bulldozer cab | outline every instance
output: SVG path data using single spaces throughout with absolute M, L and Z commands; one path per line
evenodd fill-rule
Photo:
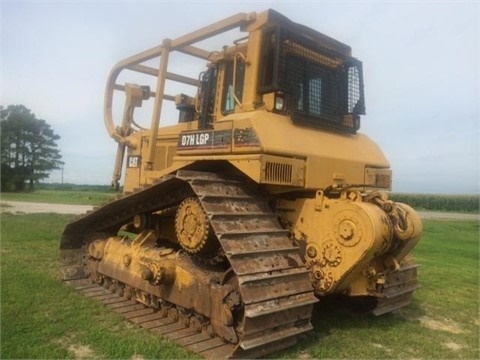
M 205 129 L 212 128 L 214 122 L 232 113 L 244 111 L 243 102 L 243 96 L 247 63 L 246 52 L 247 54 L 247 43 L 237 44 L 229 48 L 225 47 L 213 62 L 209 63 L 207 70 L 201 74 L 201 79 L 198 92 L 198 96 L 200 103 L 198 118 L 199 118 L 199 129 Z
M 260 108 L 291 117 L 294 122 L 302 124 L 354 133 L 360 128 L 360 115 L 365 114 L 362 67 L 361 62 L 351 57 L 349 48 L 333 40 L 291 22 L 271 9 L 268 13 L 268 21 L 258 30 L 259 34 L 252 34 L 237 41 L 230 47 L 226 47 L 209 66 L 208 70 L 203 74 L 199 94 L 203 101 L 200 108 L 201 127 L 206 128 L 218 119 L 232 113 L 246 111 Z M 244 101 L 244 89 L 247 93 Z
M 337 132 L 354 134 L 360 128 L 360 117 L 365 111 L 361 62 L 351 56 L 350 47 L 309 28 L 295 23 L 273 10 L 269 10 L 262 13 L 238 14 L 174 40 L 166 39 L 161 45 L 128 58 L 118 63 L 112 70 L 107 83 L 105 102 L 105 122 L 109 135 L 119 142 L 112 185 L 118 187 L 126 149 L 135 149 L 148 143 L 148 151 L 140 157 L 144 171 L 160 170 L 155 164 L 159 126 L 176 115 L 165 110 L 165 101 L 173 102 L 177 110 L 178 124 L 169 130 L 178 138 L 181 131 L 215 129 L 222 122 L 232 121 L 231 115 L 255 111 L 261 111 L 286 117 L 298 126 Z M 179 54 L 202 63 L 196 77 L 172 71 L 170 63 L 185 63 L 170 60 Z M 153 80 L 152 86 L 141 86 L 128 83 L 122 85 L 116 81 L 125 71 L 145 75 Z M 121 126 L 115 126 L 112 112 L 114 95 L 118 91 L 124 91 L 126 95 Z M 141 126 L 134 120 L 134 110 L 144 105 L 152 99 L 150 124 Z M 218 35 L 231 35 L 232 29 L 237 31 L 233 40 L 229 39 L 221 50 L 207 50 L 210 41 L 216 46 Z M 140 140 L 137 132 L 148 132 L 148 140 Z M 179 93 L 168 93 L 168 85 L 173 85 L 174 92 L 181 88 Z M 172 154 L 165 162 L 164 168 L 171 164 Z M 169 152 L 174 153 L 173 144 Z M 138 161 L 137 155 L 131 159 Z M 271 127 L 276 126 L 272 119 Z M 180 70 L 192 68 L 187 66 Z
M 365 113 L 363 90 L 362 70 L 361 63 L 357 60 L 350 57 L 348 51 L 341 52 L 341 48 L 330 49 L 301 31 L 295 31 L 295 27 L 280 25 L 264 31 L 262 44 L 260 81 L 258 91 L 265 97 L 274 97 L 273 111 L 291 116 L 292 120 L 297 123 L 348 132 L 355 132 L 359 127 L 359 115 Z

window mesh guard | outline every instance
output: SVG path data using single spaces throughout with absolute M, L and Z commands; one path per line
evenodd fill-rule
M 362 85 L 361 67 L 355 66 L 355 65 L 348 68 L 348 107 L 347 112 L 350 114 L 365 114 L 365 108 L 364 104 L 362 91 L 361 86 Z
M 280 74 L 283 74 L 283 79 L 280 79 L 280 85 L 286 93 L 291 114 L 294 121 L 308 123 L 317 126 L 333 128 L 355 132 L 358 128 L 358 115 L 365 113 L 363 90 L 361 62 L 355 59 L 330 52 L 307 39 L 299 38 L 283 33 L 280 45 L 279 60 Z

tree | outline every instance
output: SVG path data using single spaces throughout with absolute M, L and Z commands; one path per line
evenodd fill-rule
M 1 191 L 10 190 L 20 191 L 25 190 L 27 182 L 29 185 L 29 190 L 32 190 L 35 183 L 43 179 L 48 178 L 50 172 L 55 169 L 60 169 L 63 164 L 61 160 L 61 155 L 56 143 L 60 138 L 45 120 L 37 119 L 33 113 L 23 105 L 11 105 L 6 108 L 0 107 L 1 153 Z

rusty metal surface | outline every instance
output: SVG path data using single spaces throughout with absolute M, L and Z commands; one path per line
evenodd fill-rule
M 190 350 L 209 358 L 232 357 L 259 357 L 292 345 L 298 335 L 311 330 L 312 326 L 310 322 L 313 305 L 316 301 L 305 266 L 296 247 L 292 244 L 287 231 L 281 228 L 276 215 L 268 205 L 267 199 L 251 189 L 244 183 L 223 178 L 213 174 L 185 171 L 180 171 L 174 176 L 168 176 L 152 186 L 121 198 L 75 220 L 66 227 L 61 244 L 62 266 L 63 277 L 87 296 L 101 301 L 130 320 L 163 336 L 167 336 Z M 158 309 L 152 309 L 131 300 L 119 301 L 107 290 L 85 283 L 84 260 L 84 244 L 93 233 L 101 233 L 108 237 L 114 234 L 137 214 L 156 211 L 171 206 L 192 195 L 197 196 L 210 219 L 211 225 L 231 266 L 232 276 L 224 281 L 232 281 L 240 294 L 243 308 L 236 315 L 235 319 L 238 344 L 226 343 L 217 335 L 205 337 L 191 331 L 177 319 L 162 320 L 165 312 Z M 211 320 L 215 321 L 215 313 Z
M 297 248 L 293 246 L 286 230 L 282 229 L 274 212 L 270 209 L 266 200 L 238 181 L 225 180 L 215 175 L 192 173 L 183 170 L 177 176 L 186 180 L 199 198 L 210 219 L 213 228 L 234 272 L 237 277 L 239 289 L 244 305 L 244 317 L 241 331 L 243 334 L 238 351 L 252 351 L 248 356 L 256 352 L 268 351 L 268 346 L 280 340 L 289 339 L 312 329 L 310 321 L 313 304 L 318 301 L 314 296 L 306 267 L 301 259 Z
M 128 319 L 162 336 L 167 336 L 188 349 L 209 358 L 236 357 L 252 358 L 263 356 L 292 345 L 297 336 L 312 329 L 310 321 L 313 305 L 316 301 L 304 262 L 297 247 L 293 246 L 288 231 L 281 227 L 276 213 L 271 210 L 267 198 L 262 196 L 256 188 L 250 188 L 249 183 L 223 178 L 216 174 L 190 171 L 179 171 L 176 175 L 165 177 L 153 185 L 124 196 L 75 220 L 65 228 L 61 244 L 62 270 L 64 277 L 86 296 L 101 301 L 113 310 L 123 315 Z M 238 342 L 226 343 L 222 338 L 229 338 L 223 334 L 212 334 L 212 325 L 209 332 L 195 332 L 177 318 L 168 316 L 166 309 L 148 307 L 135 301 L 119 298 L 102 288 L 85 281 L 84 261 L 85 243 L 91 240 L 92 234 L 101 234 L 105 237 L 113 235 L 136 215 L 170 208 L 188 197 L 196 197 L 201 204 L 222 249 L 221 257 L 226 257 L 231 268 L 231 275 L 224 278 L 225 283 L 234 286 L 241 298 L 242 309 L 235 316 L 235 329 Z M 375 295 L 379 303 L 372 312 L 377 315 L 392 311 L 410 303 L 413 291 L 417 288 L 416 265 L 405 261 L 399 271 L 389 273 L 383 287 Z M 221 313 L 212 313 L 212 320 L 216 321 Z
M 189 350 L 209 358 L 213 358 L 218 359 L 227 357 L 233 353 L 234 345 L 226 343 L 219 338 L 210 336 L 203 332 L 199 332 L 192 328 L 183 324 L 178 320 L 173 320 L 165 313 L 148 307 L 133 300 L 129 300 L 112 293 L 108 290 L 93 283 L 88 279 L 67 280 L 66 283 L 74 288 L 85 296 L 101 302 L 107 307 L 113 311 L 121 315 L 126 319 L 146 329 L 173 341 Z

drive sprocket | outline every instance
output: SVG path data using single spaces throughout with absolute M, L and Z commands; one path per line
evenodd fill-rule
M 213 235 L 209 219 L 201 204 L 197 198 L 193 197 L 189 197 L 181 202 L 176 212 L 175 223 L 175 229 L 177 238 L 180 245 L 187 253 L 194 254 L 202 254 L 210 251 L 214 245 Z

